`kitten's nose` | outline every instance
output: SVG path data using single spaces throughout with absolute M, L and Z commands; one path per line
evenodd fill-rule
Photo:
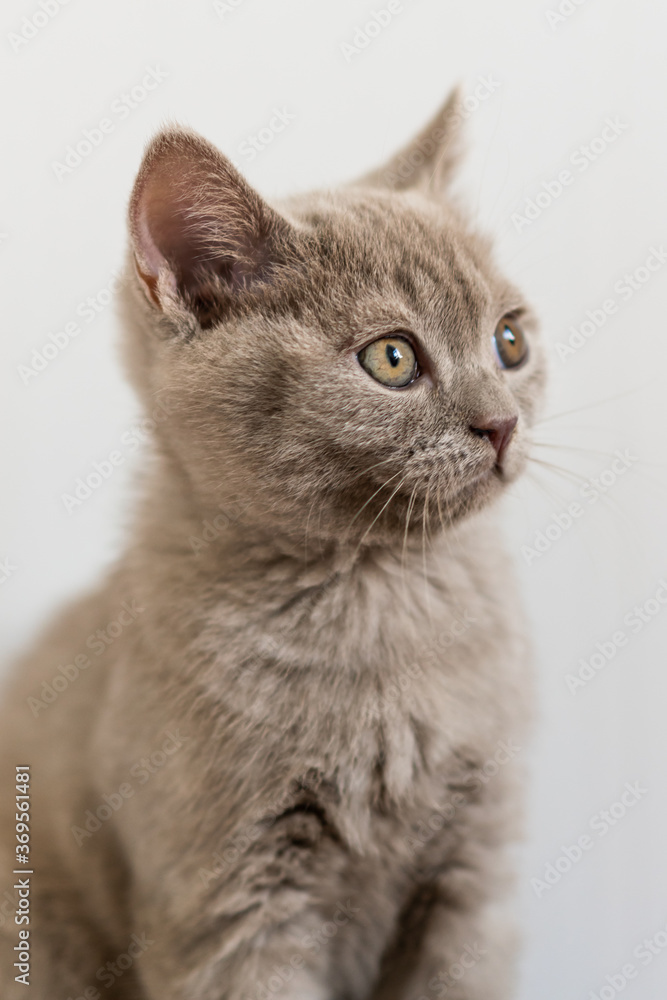
M 497 458 L 497 464 L 501 465 L 504 454 L 508 446 L 518 421 L 517 415 L 508 418 L 502 417 L 497 418 L 489 417 L 479 417 L 471 426 L 471 430 L 478 436 L 487 438 L 495 449 Z

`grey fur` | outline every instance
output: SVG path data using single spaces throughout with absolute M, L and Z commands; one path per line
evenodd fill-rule
M 31 989 L 15 983 L 13 910 L 2 906 L 1 997 L 53 1000 L 99 995 L 140 1000 L 331 1000 L 335 998 L 501 1000 L 512 995 L 513 933 L 502 906 L 507 878 L 506 846 L 518 830 L 517 778 L 531 699 L 523 628 L 492 502 L 521 471 L 545 377 L 536 325 L 520 295 L 494 268 L 487 242 L 475 235 L 445 197 L 456 140 L 454 98 L 413 146 L 358 184 L 268 207 L 214 148 L 186 130 L 169 129 L 150 144 L 130 209 L 131 250 L 122 306 L 128 371 L 148 411 L 160 414 L 137 517 L 125 553 L 100 589 L 66 611 L 16 671 L 5 695 L 2 719 L 2 876 L 14 869 L 14 765 L 32 765 L 32 846 Z M 383 388 L 362 369 L 355 355 L 365 343 L 396 330 L 410 331 L 427 360 L 427 374 L 405 390 Z M 490 337 L 501 316 L 521 311 L 531 359 L 515 372 L 495 365 Z M 470 431 L 486 416 L 517 413 L 520 420 L 500 471 L 488 440 Z M 44 686 L 79 653 L 90 659 L 47 706 Z M 136 959 L 110 984 L 97 970 L 128 952 L 133 933 Z M 119 621 L 121 633 L 97 656 L 94 635 Z M 95 832 L 85 829 L 86 810 L 103 815 Z

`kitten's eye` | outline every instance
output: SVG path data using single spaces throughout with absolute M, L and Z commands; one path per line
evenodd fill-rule
M 517 367 L 525 361 L 528 355 L 528 343 L 521 327 L 516 320 L 504 318 L 498 324 L 494 333 L 493 339 L 498 361 L 501 367 L 508 369 Z
M 392 387 L 403 387 L 414 381 L 419 373 L 417 361 L 414 351 L 408 341 L 400 337 L 383 337 L 370 344 L 361 351 L 358 356 L 360 363 L 367 372 L 380 383 Z

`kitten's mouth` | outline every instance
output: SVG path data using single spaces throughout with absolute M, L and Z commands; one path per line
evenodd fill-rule
M 494 486 L 500 487 L 500 478 L 494 466 L 489 466 L 472 475 L 453 489 L 447 494 L 442 495 L 441 499 L 443 508 L 449 512 L 450 517 L 456 519 L 463 511 L 473 509 L 485 504 L 491 494 L 495 492 Z
M 468 485 L 469 489 L 474 490 L 498 480 L 502 481 L 503 475 L 502 469 L 497 463 L 484 469 L 475 476 Z
M 490 464 L 473 475 L 451 498 L 450 503 L 457 506 L 475 501 L 482 504 L 496 493 L 498 489 L 515 479 L 516 469 L 509 470 L 505 461 Z

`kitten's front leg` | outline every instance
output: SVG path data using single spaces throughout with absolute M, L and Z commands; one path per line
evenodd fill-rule
M 201 869 L 203 858 L 182 868 L 161 869 L 146 887 L 135 920 L 154 943 L 141 960 L 142 979 L 148 1000 L 265 1000 L 276 993 L 282 1000 L 331 1000 L 343 996 L 350 1000 L 365 1000 L 376 981 L 381 955 L 395 916 L 383 901 L 383 872 L 369 871 L 363 859 L 355 859 L 315 809 L 302 809 L 290 807 L 256 837 L 251 838 L 223 873 Z
M 302 912 L 281 917 L 270 901 L 264 910 L 249 903 L 246 908 L 222 920 L 208 918 L 196 928 L 183 928 L 180 941 L 172 940 L 155 950 L 152 962 L 144 967 L 144 986 L 148 1000 L 265 1000 L 278 995 L 281 1000 L 330 1000 L 342 996 L 354 1000 L 361 1000 L 367 996 L 372 983 L 372 971 L 348 957 L 344 942 L 322 940 L 322 928 L 334 926 L 332 919 L 324 921 L 321 909 L 308 900 Z M 323 942 L 316 951 L 303 943 L 318 938 Z
M 372 1000 L 436 1000 L 441 997 L 451 1000 L 508 1000 L 512 996 L 514 945 L 514 932 L 509 924 L 493 922 L 489 914 L 462 911 L 447 898 L 448 889 L 443 886 L 432 890 L 433 895 L 424 912 L 407 916 L 402 928 L 405 937 L 396 946 L 387 960 L 380 983 L 372 996 Z M 420 911 L 424 905 L 423 899 L 413 905 Z
M 467 807 L 467 814 L 461 817 L 459 847 L 439 865 L 437 873 L 416 880 L 414 892 L 403 910 L 392 944 L 385 954 L 378 985 L 371 1000 L 436 1000 L 441 997 L 451 1000 L 508 1000 L 513 995 L 516 934 L 512 921 L 508 918 L 502 898 L 508 882 L 508 866 L 504 850 L 508 814 L 513 806 L 501 798 L 496 804 L 479 802 Z
M 283 928 L 278 927 L 253 935 L 236 947 L 233 952 L 214 956 L 201 967 L 188 976 L 174 996 L 184 1000 L 262 1000 L 277 994 L 283 1000 L 332 1000 L 333 995 L 327 984 L 327 971 L 325 957 L 310 956 L 305 960 L 295 940 L 308 924 L 298 921 Z M 161 990 L 155 994 L 156 999 L 164 1000 L 166 994 Z

